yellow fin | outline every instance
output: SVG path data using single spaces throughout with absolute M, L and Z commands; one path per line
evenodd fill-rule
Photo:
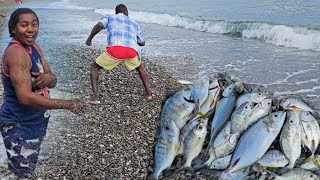
M 174 146 L 174 150 L 175 154 L 178 154 L 179 148 L 179 144 L 178 144 Z
M 311 160 L 314 164 L 315 165 L 319 168 L 320 168 L 320 165 L 317 159 L 313 156 L 312 156 L 308 158 L 302 163 L 304 164 L 310 162 Z
M 195 117 L 198 115 L 203 118 L 203 119 L 208 120 L 208 116 L 207 118 L 204 113 L 199 111 L 198 112 L 194 114 L 194 118 Z

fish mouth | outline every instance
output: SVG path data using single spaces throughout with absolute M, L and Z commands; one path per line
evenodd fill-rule
M 191 103 L 195 103 L 195 101 L 191 99 L 186 99 L 188 98 L 183 97 L 186 102 Z
M 209 90 L 213 90 L 219 87 L 218 85 L 216 86 L 215 86 L 211 88 L 209 88 Z

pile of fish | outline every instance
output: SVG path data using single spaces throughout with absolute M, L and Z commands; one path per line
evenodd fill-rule
M 259 90 L 248 90 L 243 83 L 216 77 L 203 77 L 198 83 L 189 82 L 186 88 L 180 90 L 166 100 L 163 106 L 155 139 L 154 154 L 154 163 L 152 179 L 158 179 L 162 177 L 167 177 L 166 171 L 174 175 L 185 173 L 195 177 L 205 170 L 214 172 L 216 178 L 229 180 L 254 179 L 275 179 L 280 180 L 284 179 L 293 180 L 319 179 L 320 165 L 320 157 L 317 150 L 320 139 L 319 117 L 315 111 L 299 98 L 291 97 L 280 98 L 273 97 L 265 91 Z

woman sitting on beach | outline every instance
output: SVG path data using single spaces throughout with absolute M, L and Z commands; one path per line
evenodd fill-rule
M 8 24 L 10 36 L 12 39 L 5 51 L 2 60 L 2 81 L 4 89 L 4 102 L 0 110 L 0 128 L 3 138 L 9 160 L 8 167 L 12 171 L 20 178 L 25 178 L 34 171 L 37 163 L 41 143 L 46 133 L 48 122 L 50 115 L 50 109 L 67 109 L 73 112 L 79 111 L 82 104 L 80 100 L 72 100 L 50 99 L 48 88 L 52 88 L 56 86 L 57 80 L 55 76 L 51 71 L 47 62 L 43 56 L 42 52 L 39 46 L 35 41 L 39 31 L 39 20 L 35 12 L 27 8 L 19 8 L 12 13 Z

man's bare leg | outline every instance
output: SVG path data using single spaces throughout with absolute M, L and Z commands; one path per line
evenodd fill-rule
M 101 68 L 102 70 L 102 67 L 97 64 L 95 63 L 97 62 L 93 62 L 91 65 L 90 76 L 92 91 L 92 95 L 89 100 L 89 103 L 95 104 L 99 104 L 100 103 L 98 99 L 98 86 L 99 72 Z
M 147 74 L 142 63 L 141 64 L 141 65 L 135 69 L 137 70 L 142 81 L 146 92 L 146 97 L 147 101 L 151 101 L 153 97 L 152 98 L 152 93 L 150 87 L 150 82 Z

